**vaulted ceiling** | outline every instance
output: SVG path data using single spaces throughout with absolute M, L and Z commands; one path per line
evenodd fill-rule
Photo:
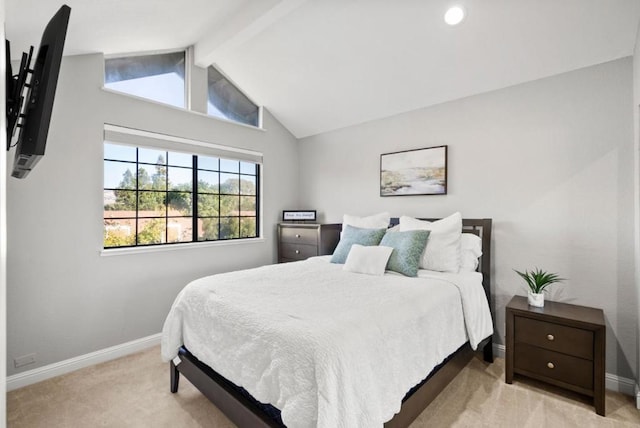
M 107 54 L 153 51 L 195 46 L 195 62 L 201 66 L 215 64 L 257 103 L 266 106 L 296 137 L 304 137 L 468 96 L 517 84 L 632 55 L 640 16 L 640 0 L 628 0 L 323 0 L 67 0 L 72 12 L 65 50 L 66 55 L 99 52 Z M 14 54 L 37 44 L 45 24 L 62 3 L 52 0 L 6 0 L 6 33 Z M 447 8 L 454 3 L 466 8 L 467 17 L 459 26 L 451 27 L 444 23 L 443 16 Z

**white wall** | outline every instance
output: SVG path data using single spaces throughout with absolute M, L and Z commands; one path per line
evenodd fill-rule
M 635 226 L 635 260 L 640 261 L 640 27 L 639 25 L 636 40 L 633 61 L 633 84 L 634 88 L 633 107 L 634 141 L 634 190 L 635 216 L 634 220 Z M 636 332 L 637 350 L 637 361 L 638 365 L 636 373 L 640 378 L 640 262 L 636 262 L 635 277 L 635 297 L 638 310 L 638 323 Z M 637 398 L 637 407 L 640 408 L 640 395 Z
M 177 293 L 188 281 L 204 275 L 273 263 L 276 259 L 275 225 L 282 209 L 297 206 L 297 142 L 269 113 L 265 112 L 265 131 L 224 122 L 199 114 L 188 112 L 101 90 L 103 78 L 103 57 L 99 55 L 64 57 L 45 157 L 25 180 L 8 179 L 8 373 L 12 374 L 91 352 L 160 332 L 165 317 Z M 209 142 L 264 152 L 263 180 L 264 242 L 105 257 L 99 254 L 102 244 L 102 186 L 103 126 L 105 122 Z M 37 352 L 37 363 L 17 370 L 13 368 L 13 358 Z M 205 78 L 207 73 L 194 73 Z
M 627 58 L 600 65 L 304 139 L 300 142 L 301 206 L 319 210 L 327 221 L 339 221 L 344 213 L 364 215 L 385 210 L 393 214 L 429 217 L 445 216 L 459 210 L 467 218 L 490 217 L 494 220 L 493 259 L 493 299 L 498 342 L 504 343 L 504 307 L 513 294 L 526 294 L 523 283 L 512 270 L 538 267 L 559 273 L 570 281 L 553 287 L 551 299 L 604 308 L 607 324 L 607 371 L 628 378 L 635 376 L 637 354 L 636 334 L 638 313 L 634 284 L 634 160 L 632 98 L 632 59 Z M 442 145 L 449 145 L 449 195 L 442 196 L 379 197 L 380 153 Z

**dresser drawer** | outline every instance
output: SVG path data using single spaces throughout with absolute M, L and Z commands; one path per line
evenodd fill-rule
M 308 228 L 286 227 L 282 227 L 280 230 L 280 241 L 283 243 L 302 244 L 311 245 L 317 245 L 318 237 L 318 232 L 317 228 Z
M 594 344 L 594 335 L 592 331 L 524 317 L 515 316 L 515 329 L 516 333 L 515 338 L 516 343 L 521 342 L 537 346 L 548 350 L 555 351 L 574 356 L 586 359 L 593 360 Z
M 281 253 L 280 257 L 282 258 L 296 260 L 303 260 L 313 256 L 318 256 L 318 250 L 316 245 L 293 244 L 287 243 L 281 243 L 280 249 Z
M 530 372 L 524 374 L 533 374 L 542 376 L 553 379 L 583 388 L 587 390 L 593 390 L 594 386 L 593 367 L 593 362 L 591 361 L 540 348 L 522 343 L 516 343 L 515 348 L 515 369 Z

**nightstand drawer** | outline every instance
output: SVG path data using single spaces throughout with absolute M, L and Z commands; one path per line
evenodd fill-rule
M 583 388 L 587 390 L 593 390 L 594 386 L 593 381 L 593 362 L 591 361 L 540 348 L 522 343 L 516 343 L 515 348 L 515 371 L 524 370 L 530 374 L 542 376 L 553 379 Z
M 522 342 L 546 349 L 586 359 L 593 360 L 594 342 L 594 335 L 592 331 L 567 326 L 520 316 L 516 316 L 514 321 L 516 334 L 515 339 L 516 343 Z
M 316 245 L 293 244 L 287 243 L 282 243 L 280 247 L 281 254 L 281 258 L 296 260 L 303 260 L 313 256 L 318 256 L 318 249 Z
M 280 230 L 280 241 L 283 243 L 301 244 L 312 245 L 317 245 L 318 237 L 318 230 L 315 228 L 296 228 L 282 227 Z

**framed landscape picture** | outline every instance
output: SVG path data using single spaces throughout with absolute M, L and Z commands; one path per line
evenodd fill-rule
M 391 153 L 381 154 L 380 169 L 380 196 L 429 195 L 442 195 L 447 194 L 447 145 Z

